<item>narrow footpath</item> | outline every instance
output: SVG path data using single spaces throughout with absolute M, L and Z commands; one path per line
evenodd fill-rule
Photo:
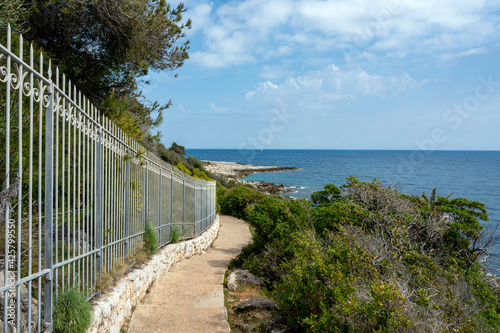
M 247 222 L 228 216 L 220 216 L 220 227 L 218 237 L 204 255 L 195 255 L 176 264 L 171 272 L 167 273 L 163 279 L 154 284 L 145 301 L 136 308 L 133 314 L 128 333 L 158 333 L 169 332 L 178 333 L 187 332 L 208 333 L 229 332 L 230 330 L 224 305 L 223 283 L 225 271 L 231 259 L 237 256 L 243 247 L 252 241 Z

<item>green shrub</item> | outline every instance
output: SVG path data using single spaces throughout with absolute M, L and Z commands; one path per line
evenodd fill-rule
M 174 226 L 171 231 L 170 236 L 169 234 L 169 239 L 170 243 L 177 243 L 179 242 L 181 238 L 181 234 L 180 229 L 178 226 Z
M 265 195 L 250 187 L 238 186 L 231 189 L 222 197 L 220 201 L 221 213 L 226 214 L 233 216 L 237 218 L 241 218 L 246 219 L 248 215 L 248 211 L 247 206 L 252 204 Z
M 362 207 L 355 203 L 349 200 L 339 200 L 330 204 L 316 207 L 311 210 L 311 215 L 314 227 L 317 232 L 322 234 L 328 231 L 337 231 L 340 226 L 347 224 L 362 226 L 364 225 L 364 221 L 366 214 Z
M 331 204 L 332 203 L 340 199 L 341 197 L 341 190 L 336 186 L 332 184 L 328 184 L 324 186 L 324 190 L 322 191 L 318 191 L 311 194 L 311 201 L 314 206 L 325 205 Z
M 262 246 L 269 241 L 276 239 L 283 239 L 307 224 L 306 215 L 306 211 L 301 202 L 277 196 L 268 196 L 261 199 L 256 203 L 248 217 L 248 220 L 254 228 L 254 232 L 253 239 L 257 246 Z
M 55 333 L 85 333 L 91 324 L 93 311 L 92 307 L 86 299 L 85 295 L 79 291 L 74 289 L 70 289 L 60 293 L 59 294 L 57 301 L 53 310 L 53 328 Z
M 146 224 L 144 240 L 144 246 L 146 251 L 148 255 L 151 255 L 155 253 L 158 248 L 158 238 L 157 233 L 150 222 L 148 221 Z

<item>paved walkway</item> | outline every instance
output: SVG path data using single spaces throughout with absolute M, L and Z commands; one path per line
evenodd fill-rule
M 207 333 L 230 332 L 224 305 L 223 283 L 225 271 L 231 259 L 237 256 L 243 247 L 251 241 L 251 236 L 248 226 L 244 221 L 228 216 L 220 216 L 221 224 L 218 237 L 205 254 L 193 256 L 178 263 L 174 266 L 173 271 L 166 274 L 163 279 L 154 284 L 145 301 L 136 308 L 130 324 L 129 333 L 153 333 L 172 332 L 176 333 L 185 332 Z

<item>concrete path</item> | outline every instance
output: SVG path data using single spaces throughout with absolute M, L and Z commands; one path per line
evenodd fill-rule
M 176 264 L 173 269 L 161 280 L 154 284 L 144 302 L 135 309 L 128 332 L 132 333 L 193 332 L 207 333 L 230 332 L 224 305 L 223 283 L 225 271 L 231 259 L 237 256 L 243 247 L 251 241 L 251 236 L 248 226 L 244 221 L 228 216 L 220 216 L 220 227 L 218 237 L 205 254 L 191 257 Z

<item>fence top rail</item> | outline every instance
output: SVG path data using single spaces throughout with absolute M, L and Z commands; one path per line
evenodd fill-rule
M 0 59 L 3 58 L 3 55 L 6 55 L 10 57 L 11 61 L 22 66 L 24 68 L 28 69 L 28 71 L 34 75 L 37 79 L 41 80 L 48 85 L 52 84 L 51 83 L 51 80 L 43 76 L 44 75 L 35 70 L 30 67 L 32 66 L 29 65 L 15 54 L 11 51 L 8 50 L 5 46 L 0 43 Z M 7 69 L 9 72 L 1 73 L 7 76 L 10 72 L 10 69 Z

